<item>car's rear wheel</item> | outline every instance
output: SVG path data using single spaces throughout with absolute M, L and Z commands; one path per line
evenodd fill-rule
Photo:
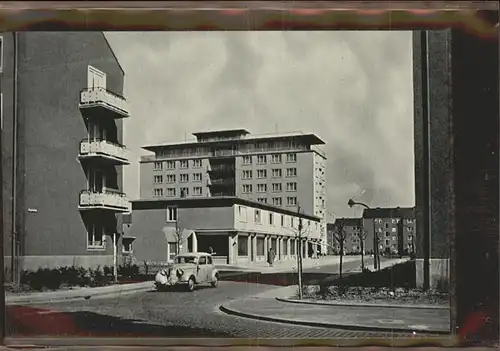
M 192 292 L 194 290 L 195 286 L 195 281 L 193 277 L 190 277 L 188 281 L 188 284 L 187 285 L 188 291 Z
M 212 288 L 213 287 L 217 287 L 218 283 L 218 275 L 215 275 L 211 283 Z

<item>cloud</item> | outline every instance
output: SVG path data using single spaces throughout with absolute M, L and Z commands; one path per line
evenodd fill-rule
M 245 128 L 254 133 L 297 131 L 314 132 L 327 142 L 325 149 L 327 153 L 328 210 L 338 216 L 354 214 L 345 203 L 352 196 L 373 206 L 414 206 L 413 108 L 411 33 L 382 31 L 372 32 L 317 31 L 313 32 L 177 32 L 105 33 L 126 72 L 126 93 L 133 116 L 125 124 L 125 143 L 131 150 L 132 164 L 125 169 L 125 190 L 133 200 L 138 197 L 138 158 L 145 153 L 140 146 L 165 141 L 177 141 L 190 138 L 192 132 L 222 128 Z

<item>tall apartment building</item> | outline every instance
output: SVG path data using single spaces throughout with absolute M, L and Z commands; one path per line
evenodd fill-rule
M 142 157 L 140 163 L 140 199 L 169 199 L 182 198 L 234 196 L 295 211 L 299 208 L 304 214 L 321 217 L 322 253 L 326 253 L 326 225 L 325 221 L 326 197 L 326 155 L 316 147 L 326 143 L 314 134 L 295 133 L 254 135 L 243 129 L 195 133 L 196 141 L 192 141 L 144 146 L 145 150 L 152 151 L 154 155 Z
M 366 252 L 373 252 L 375 240 L 373 239 L 377 237 L 380 253 L 391 253 L 405 255 L 415 252 L 415 235 L 416 231 L 415 222 L 415 213 L 414 208 L 381 208 L 365 209 L 363 212 L 363 229 L 366 233 Z
M 113 240 L 120 231 L 120 213 L 130 212 L 130 203 L 122 192 L 122 166 L 129 163 L 127 151 L 123 144 L 123 121 L 130 116 L 123 95 L 124 73 L 102 32 L 21 32 L 1 34 L 1 87 L 3 143 L 2 147 L 4 228 L 4 250 L 6 267 L 13 265 L 22 269 L 35 269 L 41 266 L 60 266 L 73 265 L 82 266 L 111 265 L 113 256 Z M 12 260 L 12 252 L 17 253 L 18 260 Z

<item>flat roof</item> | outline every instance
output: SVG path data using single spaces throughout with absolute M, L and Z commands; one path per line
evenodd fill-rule
M 209 146 L 229 144 L 242 144 L 248 141 L 268 140 L 277 139 L 283 139 L 296 138 L 310 145 L 324 145 L 326 143 L 316 135 L 312 133 L 294 132 L 288 133 L 279 133 L 259 134 L 251 135 L 253 134 L 246 135 L 242 138 L 238 139 L 233 139 L 210 141 L 195 141 L 195 140 L 176 142 L 168 142 L 144 146 L 141 148 L 153 152 L 161 148 L 195 147 L 198 146 Z
M 191 134 L 198 138 L 201 137 L 211 137 L 220 136 L 241 135 L 246 135 L 251 133 L 248 130 L 244 129 L 230 129 L 226 130 L 219 130 L 200 132 L 193 133 Z
M 394 208 L 378 208 L 364 209 L 363 214 L 363 218 L 402 218 L 400 217 L 409 218 L 415 218 L 415 207 L 396 207 Z
M 234 205 L 240 205 L 277 212 L 277 213 L 289 215 L 319 222 L 321 218 L 316 216 L 300 213 L 280 207 L 271 205 L 234 196 L 213 196 L 215 197 L 193 198 L 161 199 L 141 199 L 131 201 L 132 205 L 132 211 L 136 210 L 159 209 L 163 209 L 169 205 L 175 206 L 181 208 L 219 207 L 228 207 Z

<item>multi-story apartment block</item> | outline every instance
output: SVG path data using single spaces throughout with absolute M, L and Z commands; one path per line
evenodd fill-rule
M 363 223 L 361 218 L 337 218 L 334 223 L 328 223 L 327 225 L 328 245 L 330 249 L 329 253 L 338 254 L 340 253 L 340 244 L 339 239 L 336 239 L 335 232 L 336 226 L 341 225 L 345 233 L 343 245 L 344 254 L 356 254 L 361 253 L 362 248 L 366 253 L 366 236 L 361 235 L 363 232 L 362 227 Z M 360 242 L 364 239 L 363 243 Z
M 124 73 L 102 32 L 20 32 L 1 34 L 1 88 L 3 140 L 2 148 L 4 224 L 4 252 L 7 266 L 14 264 L 14 268 L 33 269 L 42 266 L 84 266 L 109 265 L 113 263 L 113 241 L 119 232 L 120 214 L 130 211 L 130 203 L 122 192 L 122 166 L 129 163 L 127 151 L 123 144 L 123 121 L 129 117 L 126 101 L 123 95 Z M 122 242 L 114 240 L 118 247 Z
M 254 135 L 243 129 L 194 133 L 197 140 L 177 143 L 151 145 L 143 148 L 155 154 L 142 157 L 140 163 L 140 199 L 166 198 L 171 199 L 182 198 L 235 196 L 250 200 L 281 207 L 291 211 L 301 211 L 305 214 L 321 217 L 320 229 L 322 233 L 321 252 L 326 254 L 326 225 L 325 221 L 326 197 L 326 156 L 317 146 L 325 143 L 314 134 L 294 133 Z
M 366 251 L 373 252 L 374 244 L 378 240 L 379 250 L 382 253 L 396 253 L 402 255 L 410 254 L 415 252 L 415 217 L 414 208 L 381 208 L 365 209 L 363 213 L 363 230 L 366 234 L 367 238 L 366 243 Z

